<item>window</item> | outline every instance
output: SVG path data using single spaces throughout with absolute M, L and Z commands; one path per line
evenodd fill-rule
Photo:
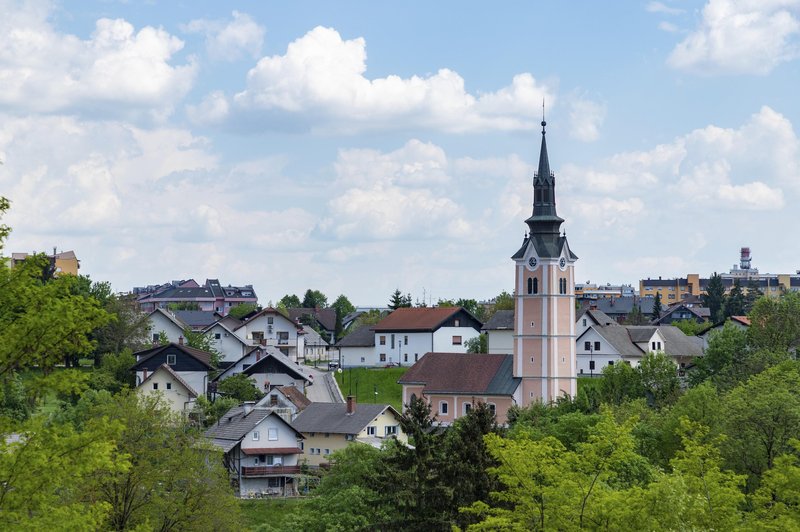
M 582 321 L 582 324 L 584 327 L 587 326 L 587 319 L 584 318 Z
M 454 322 L 454 327 L 460 327 L 460 321 L 459 319 L 455 319 Z
M 599 351 L 601 348 L 600 343 L 599 341 L 595 341 L 594 344 L 594 350 Z
M 255 441 L 259 441 L 260 439 L 260 435 L 259 431 L 253 431 L 252 436 L 252 440 Z
M 385 436 L 393 436 L 397 434 L 397 428 L 396 424 L 391 426 L 386 426 L 385 429 Z
M 330 433 L 324 433 L 324 437 L 327 438 L 331 437 L 330 436 Z
M 391 342 L 391 349 L 394 349 L 395 347 L 395 334 L 391 334 L 391 338 L 390 336 Z
M 272 324 L 274 324 L 274 317 L 270 317 L 272 316 L 268 317 L 267 318 L 267 323 L 271 325 Z
M 662 346 L 660 341 L 658 342 L 657 343 L 657 349 L 660 350 L 662 349 Z
M 530 358 L 531 363 L 534 363 L 535 359 L 532 355 Z
M 656 350 L 656 342 L 651 342 L 651 348 L 652 350 Z
M 533 294 L 533 278 L 528 278 L 527 285 L 527 293 L 529 294 Z
M 152 342 L 155 343 L 159 343 L 159 335 L 158 333 L 154 333 L 152 336 Z
M 595 361 L 591 360 L 589 363 L 589 368 L 590 370 L 594 370 L 595 368 Z
M 609 360 L 608 363 L 609 366 L 613 366 L 614 365 L 614 361 L 613 360 Z
M 439 408 L 439 410 L 440 414 L 444 415 L 448 414 L 448 402 L 444 401 L 440 401 Z
M 301 451 L 304 450 L 304 443 L 305 442 L 301 441 L 299 443 L 299 448 Z
M 167 357 L 167 364 L 170 365 L 175 365 L 176 363 L 176 355 L 174 354 L 168 354 Z
M 289 332 L 287 331 L 282 331 L 284 332 L 279 332 L 277 333 L 278 341 L 279 344 L 288 344 L 289 336 Z
M 463 409 L 464 415 L 466 415 L 471 411 L 472 405 L 469 403 L 464 403 L 464 405 Z
M 218 340 L 221 339 L 221 333 L 215 333 L 214 337 Z
M 452 339 L 452 344 L 455 345 L 462 345 L 462 337 L 460 336 L 453 336 Z
M 328 448 L 324 449 L 324 453 L 325 455 L 329 455 L 330 453 L 330 449 L 326 449 Z
M 166 388 L 167 390 L 171 390 L 172 388 L 172 384 L 171 382 L 167 382 L 166 384 Z
M 584 344 L 584 350 L 586 351 L 590 351 L 591 349 L 591 342 L 589 341 L 585 341 Z
M 538 278 L 533 278 L 533 294 L 538 294 Z
M 368 426 L 367 429 L 367 435 L 370 436 L 375 436 L 376 434 L 376 427 L 374 426 Z
M 277 394 L 272 394 L 270 397 L 270 406 L 277 406 L 278 402 L 278 398 Z
M 380 358 L 380 362 L 386 362 L 386 355 L 385 353 L 381 353 L 379 356 Z
M 404 354 L 404 362 L 408 362 L 408 354 L 406 354 L 408 353 Z
M 496 415 L 496 405 L 492 403 L 487 403 L 487 405 L 489 409 L 493 416 Z
M 277 428 L 269 428 L 268 431 L 268 440 L 271 441 L 277 441 L 278 439 L 278 432 Z
M 365 362 L 365 357 L 360 357 L 360 362 L 363 363 Z
M 418 353 L 416 353 L 415 352 L 414 357 L 415 362 L 418 361 Z
M 153 390 L 158 390 L 158 384 L 159 383 L 155 382 L 153 384 Z
M 404 345 L 408 345 L 408 337 L 406 334 L 404 337 Z
M 382 345 L 386 345 L 386 336 L 383 336 L 383 335 L 379 337 L 379 344 Z

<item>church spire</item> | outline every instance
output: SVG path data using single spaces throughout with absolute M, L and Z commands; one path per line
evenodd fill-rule
M 526 220 L 532 235 L 552 234 L 559 235 L 560 227 L 564 220 L 558 217 L 556 210 L 555 195 L 555 175 L 550 169 L 546 140 L 546 123 L 543 112 L 542 129 L 542 137 L 538 169 L 534 177 L 534 202 L 532 216 Z

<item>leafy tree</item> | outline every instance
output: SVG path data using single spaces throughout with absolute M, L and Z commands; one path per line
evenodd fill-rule
M 679 391 L 679 383 L 676 366 L 672 360 L 664 354 L 660 353 L 649 353 L 644 356 L 636 370 L 640 377 L 645 396 L 652 405 L 659 408 L 676 401 Z
M 483 315 L 485 310 L 483 306 L 479 304 L 477 300 L 473 299 L 460 298 L 455 301 L 455 306 L 463 308 L 480 320 L 484 319 Z
M 703 357 L 697 359 L 695 368 L 689 375 L 690 383 L 697 384 L 709 378 L 720 374 L 735 361 L 740 361 L 745 358 L 748 350 L 747 339 L 747 333 L 741 328 L 730 322 L 726 322 L 722 329 L 710 333 L 708 345 Z
M 211 333 L 204 333 L 200 331 L 193 331 L 188 328 L 183 330 L 183 335 L 188 346 L 197 349 L 204 351 L 210 354 L 210 363 L 214 368 L 218 368 L 222 355 L 217 349 L 215 345 L 214 339 Z
M 202 427 L 209 427 L 215 423 L 227 412 L 232 408 L 240 404 L 239 400 L 231 397 L 218 397 L 212 401 L 207 399 L 205 395 L 200 395 L 196 401 L 191 416 L 192 419 L 199 420 Z
M 327 298 L 321 291 L 309 289 L 305 292 L 303 300 L 300 306 L 303 308 L 327 308 Z
M 744 305 L 743 314 L 749 315 L 757 300 L 764 295 L 759 286 L 758 282 L 752 279 L 747 283 L 744 299 Z
M 167 309 L 171 311 L 197 311 L 201 310 L 198 302 L 175 302 L 167 304 Z
M 745 314 L 745 295 L 742 289 L 739 279 L 736 279 L 732 288 L 725 301 L 724 310 L 724 314 L 726 318 L 732 316 L 740 316 Z
M 242 303 L 237 305 L 230 308 L 228 315 L 232 317 L 237 319 L 241 319 L 245 316 L 260 309 L 256 303 Z
M 385 317 L 385 313 L 377 309 L 373 309 L 363 313 L 358 317 L 353 325 L 349 329 L 350 331 L 354 331 L 364 326 L 369 325 L 374 325 L 381 321 Z
M 119 296 L 112 293 L 101 295 L 106 289 L 110 290 L 106 283 L 94 283 L 92 287 L 92 296 L 99 301 L 104 309 L 110 314 L 111 318 L 107 324 L 93 331 L 91 337 L 95 340 L 96 344 L 94 351 L 95 366 L 101 366 L 103 358 L 106 354 L 120 353 L 125 350 L 135 352 L 144 348 L 148 342 L 149 322 L 147 315 L 139 311 L 133 298 L 126 296 Z
M 657 292 L 655 297 L 653 309 L 651 319 L 654 321 L 660 319 L 662 310 L 662 304 L 660 292 Z
M 630 365 L 625 363 L 620 363 L 604 367 L 602 372 L 603 376 L 599 385 L 599 391 L 602 402 L 618 405 L 629 400 L 639 398 L 644 396 L 644 388 L 640 373 Z
M 257 401 L 263 397 L 264 393 L 259 390 L 248 376 L 243 373 L 240 373 L 222 380 L 218 385 L 217 391 L 240 402 L 247 401 Z
M 107 390 L 115 394 L 125 388 L 133 388 L 135 385 L 135 377 L 130 368 L 136 364 L 136 359 L 128 348 L 120 353 L 116 354 L 106 354 L 102 360 L 101 367 L 96 369 L 91 373 L 90 382 L 90 388 L 97 390 Z
M 390 301 L 388 306 L 391 310 L 395 310 L 399 308 L 411 307 L 412 305 L 411 298 L 410 294 L 404 296 L 399 289 L 396 289 L 391 296 Z
M 675 326 L 681 330 L 685 335 L 690 336 L 695 336 L 702 331 L 708 326 L 706 323 L 700 323 L 693 319 L 683 319 L 672 322 L 671 325 Z
M 800 526 L 800 440 L 790 440 L 791 451 L 776 458 L 774 466 L 763 475 L 761 485 L 751 498 L 754 510 L 750 520 L 753 529 L 790 530 L 797 530 Z
M 626 325 L 644 325 L 648 323 L 648 319 L 639 306 L 634 305 L 630 311 L 625 318 L 624 323 Z
M 332 305 L 336 312 L 336 325 L 335 334 L 337 339 L 340 339 L 343 335 L 342 319 L 356 310 L 355 307 L 344 294 L 340 294 L 335 300 Z
M 786 351 L 800 347 L 800 293 L 794 292 L 788 292 L 777 298 L 764 297 L 758 300 L 750 313 L 751 326 L 748 330 L 748 340 L 753 348 L 761 348 L 776 351 Z
M 506 291 L 504 290 L 495 298 L 494 303 L 494 310 L 514 310 L 514 296 Z
M 720 275 L 715 272 L 709 279 L 705 294 L 702 297 L 704 305 L 710 309 L 711 320 L 715 322 L 721 320 L 723 316 L 723 309 L 725 301 L 725 289 L 722 278 Z
M 301 308 L 301 301 L 298 296 L 293 294 L 292 295 L 286 294 L 278 301 L 278 305 L 282 305 L 286 308 Z
M 482 333 L 475 337 L 468 339 L 465 343 L 467 353 L 488 353 L 488 336 L 486 333 Z

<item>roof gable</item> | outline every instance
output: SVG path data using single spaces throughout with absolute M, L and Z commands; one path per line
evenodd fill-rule
M 309 380 L 307 376 L 303 374 L 302 369 L 287 357 L 281 353 L 271 352 L 267 352 L 262 358 L 242 372 L 249 376 L 261 373 L 284 373 L 298 379 Z
M 137 362 L 132 369 L 137 370 L 150 367 L 154 361 L 159 361 L 159 365 L 166 360 L 166 355 L 171 354 L 176 355 L 176 362 L 181 360 L 181 366 L 183 361 L 188 360 L 191 366 L 195 366 L 206 371 L 213 369 L 210 363 L 211 357 L 211 353 L 180 344 L 170 343 L 134 353 L 137 359 Z
M 295 419 L 292 423 L 295 429 L 303 433 L 315 432 L 345 434 L 357 434 L 363 430 L 376 418 L 388 410 L 399 420 L 400 415 L 391 405 L 369 404 L 355 404 L 355 411 L 351 414 L 347 414 L 347 405 L 343 403 L 310 403 Z
M 511 395 L 519 385 L 520 379 L 513 377 L 513 356 L 497 354 L 427 353 L 418 361 L 397 381 L 401 384 L 424 384 L 424 392 L 431 393 L 481 394 L 492 395 Z
M 168 364 L 164 363 L 151 373 L 136 387 L 141 389 L 146 383 L 159 374 L 167 373 L 177 383 L 184 388 L 189 396 L 194 398 L 198 397 L 198 393 L 175 372 Z
M 458 318 L 465 321 L 458 326 L 467 327 L 472 327 L 479 331 L 482 323 L 461 307 L 408 307 L 396 309 L 374 326 L 374 332 L 407 331 L 435 331 L 451 319 L 455 319 L 457 314 L 461 314 Z

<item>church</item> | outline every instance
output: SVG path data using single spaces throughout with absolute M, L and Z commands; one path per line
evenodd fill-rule
M 512 354 L 485 354 L 427 353 L 398 381 L 403 387 L 402 403 L 406 404 L 414 398 L 422 398 L 430 403 L 439 423 L 447 424 L 464 415 L 478 402 L 486 403 L 495 413 L 499 423 L 506 423 L 508 410 L 512 405 L 526 406 L 537 401 L 547 403 L 565 395 L 573 397 L 577 394 L 577 369 L 575 339 L 575 287 L 574 267 L 577 257 L 571 250 L 561 227 L 564 221 L 556 212 L 555 175 L 550 169 L 546 140 L 546 123 L 543 119 L 538 169 L 533 178 L 533 214 L 526 220 L 527 230 L 521 246 L 513 255 L 515 296 L 513 350 Z

